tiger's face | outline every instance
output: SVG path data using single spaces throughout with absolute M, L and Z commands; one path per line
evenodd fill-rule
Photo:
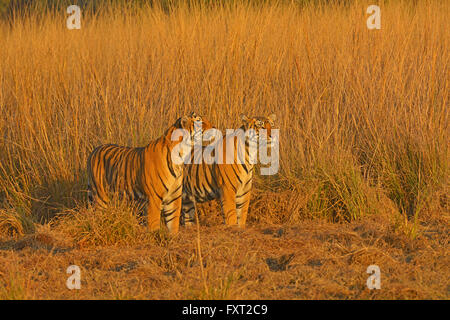
M 210 122 L 206 118 L 201 116 L 194 112 L 192 112 L 188 115 L 180 118 L 180 129 L 183 129 L 189 132 L 190 138 L 190 145 L 193 146 L 196 144 L 201 143 L 204 132 L 212 128 L 213 128 Z
M 271 113 L 268 117 L 262 116 L 248 117 L 242 113 L 241 118 L 243 122 L 244 131 L 248 132 L 248 135 L 250 143 L 258 143 L 261 134 L 265 129 L 265 133 L 263 135 L 263 143 L 269 146 L 273 145 L 274 139 L 272 135 L 272 128 L 276 119 L 276 115 Z

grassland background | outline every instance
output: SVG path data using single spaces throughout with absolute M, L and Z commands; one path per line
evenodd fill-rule
M 204 114 L 221 129 L 238 127 L 240 112 L 257 115 L 277 114 L 280 131 L 280 172 L 275 176 L 257 177 L 249 218 L 249 226 L 296 225 L 310 218 L 339 223 L 359 221 L 365 217 L 382 216 L 394 227 L 387 232 L 399 232 L 412 241 L 422 235 L 429 221 L 436 221 L 448 231 L 449 134 L 448 129 L 449 55 L 449 4 L 444 1 L 381 1 L 382 30 L 367 30 L 366 23 L 368 2 L 281 1 L 264 3 L 237 1 L 230 5 L 207 5 L 203 2 L 179 2 L 171 8 L 165 1 L 163 5 L 144 6 L 140 9 L 106 5 L 83 14 L 81 30 L 67 30 L 65 10 L 33 11 L 25 17 L 10 14 L 0 21 L 0 213 L 0 228 L 7 239 L 33 232 L 62 212 L 84 212 L 86 205 L 86 159 L 94 147 L 108 142 L 139 147 L 159 136 L 174 119 L 191 110 Z M 77 235 L 87 225 L 106 232 L 114 223 L 105 227 L 88 214 L 86 220 L 70 226 L 66 232 Z M 220 212 L 214 207 L 206 210 L 215 222 L 220 225 Z M 132 227 L 118 231 L 118 239 L 133 237 Z M 98 238 L 84 234 L 83 243 L 97 244 Z M 447 253 L 448 238 L 437 240 Z M 100 244 L 115 243 L 100 237 Z M 441 296 L 433 291 L 429 296 Z

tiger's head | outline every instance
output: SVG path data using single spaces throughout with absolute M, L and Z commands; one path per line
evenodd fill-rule
M 180 117 L 171 128 L 166 136 L 170 140 L 169 144 L 171 145 L 172 161 L 177 164 L 187 163 L 193 150 L 196 145 L 201 145 L 204 132 L 212 128 L 211 123 L 206 118 L 201 116 L 194 112 L 191 112 L 190 114 Z
M 271 146 L 273 143 L 275 138 L 272 134 L 272 128 L 274 125 L 276 119 L 276 115 L 272 113 L 268 117 L 262 116 L 249 117 L 246 115 L 241 113 L 241 119 L 243 123 L 242 129 L 248 134 L 249 141 L 254 143 L 258 143 L 261 133 L 265 130 L 262 141 L 265 145 Z
M 177 128 L 186 130 L 189 134 L 191 147 L 192 146 L 197 143 L 202 143 L 202 137 L 205 131 L 214 128 L 211 124 L 205 117 L 201 116 L 194 112 L 191 112 L 189 115 L 181 117 L 179 120 Z

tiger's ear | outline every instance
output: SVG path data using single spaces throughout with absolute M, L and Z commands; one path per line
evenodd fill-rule
M 245 123 L 249 121 L 249 117 L 248 119 L 247 115 L 243 114 L 240 115 L 241 120 Z
M 268 118 L 269 121 L 271 125 L 274 125 L 274 123 L 276 119 L 276 114 L 273 113 L 269 115 Z
M 181 117 L 180 122 L 181 128 L 187 128 L 189 123 L 190 118 L 186 116 L 182 116 L 184 117 Z

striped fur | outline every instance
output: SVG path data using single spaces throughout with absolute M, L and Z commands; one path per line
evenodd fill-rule
M 186 171 L 183 182 L 182 208 L 181 225 L 191 225 L 195 223 L 195 202 L 200 203 L 216 199 L 220 202 L 226 225 L 234 225 L 245 226 L 250 199 L 254 164 L 251 164 L 249 160 L 249 147 L 248 140 L 239 139 L 232 135 L 225 135 L 218 141 L 217 149 L 219 154 L 214 163 L 208 164 L 204 161 L 198 164 L 193 163 L 186 166 Z M 267 129 L 267 140 L 271 139 L 271 130 L 276 116 L 272 114 L 267 117 L 257 117 L 249 118 L 242 114 L 243 125 L 240 129 L 244 131 L 251 129 L 255 130 L 256 134 L 256 140 L 259 136 L 259 129 Z M 226 149 L 231 146 L 235 151 L 234 161 L 237 159 L 237 151 L 238 147 L 242 147 L 245 152 L 242 164 L 235 161 L 230 164 L 225 163 L 225 159 Z M 239 146 L 239 143 L 244 144 Z M 222 160 L 220 163 L 218 159 Z
M 145 147 L 134 148 L 114 145 L 110 144 L 97 147 L 90 155 L 87 163 L 89 198 L 96 205 L 104 207 L 108 204 L 111 193 L 115 193 L 137 202 L 141 208 L 145 208 L 149 230 L 156 230 L 160 228 L 161 215 L 171 234 L 178 231 L 181 206 L 183 171 L 184 164 L 176 164 L 172 159 L 172 151 L 176 145 L 182 143 L 183 137 L 176 141 L 171 141 L 172 133 L 177 129 L 187 129 L 192 139 L 194 135 L 194 121 L 202 121 L 202 131 L 211 128 L 210 122 L 192 112 L 190 115 L 179 118 L 160 138 L 151 142 Z M 189 144 L 187 148 L 192 148 L 193 144 Z

